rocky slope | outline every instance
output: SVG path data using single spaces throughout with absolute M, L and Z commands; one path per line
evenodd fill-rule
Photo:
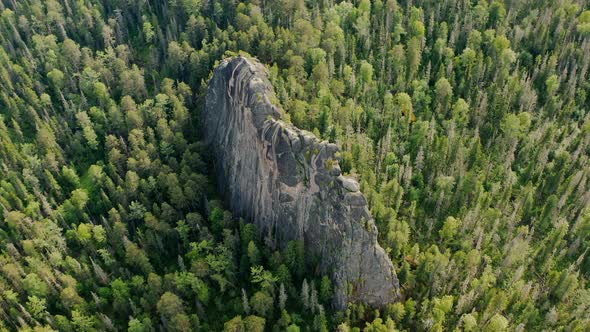
M 271 246 L 284 246 L 289 240 L 302 239 L 310 262 L 318 264 L 322 272 L 331 274 L 336 290 L 334 305 L 343 309 L 348 301 L 365 303 L 374 306 L 381 306 L 398 300 L 399 285 L 393 266 L 385 251 L 377 242 L 377 230 L 368 209 L 366 200 L 356 180 L 342 175 L 338 162 L 338 147 L 315 137 L 312 133 L 298 129 L 282 121 L 282 111 L 273 104 L 274 94 L 264 66 L 254 60 L 240 56 L 222 61 L 210 81 L 204 112 L 205 139 L 214 151 L 220 189 L 226 196 L 233 212 L 253 221 Z

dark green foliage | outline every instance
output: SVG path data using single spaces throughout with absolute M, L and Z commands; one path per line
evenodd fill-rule
M 585 1 L 446 1 L 364 0 L 349 2 L 319 1 L 204 1 L 0 0 L 0 330 L 100 331 L 213 330 L 241 331 L 406 330 L 589 330 L 590 224 L 589 194 L 590 98 L 588 63 L 590 56 L 590 12 Z M 243 51 L 268 64 L 278 100 L 291 122 L 341 146 L 341 170 L 359 177 L 379 229 L 380 243 L 389 251 L 402 285 L 402 301 L 379 311 L 354 303 L 344 312 L 332 312 L 330 302 L 333 286 L 306 257 L 304 242 L 292 241 L 280 248 L 268 248 L 251 224 L 236 220 L 218 199 L 209 181 L 210 165 L 200 137 L 199 116 L 208 78 L 218 59 Z

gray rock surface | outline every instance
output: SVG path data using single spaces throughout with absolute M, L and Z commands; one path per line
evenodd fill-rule
M 233 212 L 255 223 L 270 245 L 282 247 L 290 240 L 300 239 L 304 241 L 307 258 L 318 263 L 322 272 L 331 274 L 335 287 L 334 305 L 340 309 L 345 308 L 347 302 L 359 302 L 379 307 L 398 300 L 399 284 L 392 263 L 383 249 L 377 242 L 377 230 L 357 181 L 341 174 L 338 162 L 338 146 L 319 140 L 312 133 L 298 129 L 282 121 L 282 112 L 273 102 L 275 96 L 264 66 L 254 60 L 240 56 L 220 62 L 210 82 L 203 116 L 206 141 L 214 153 L 220 189 L 225 195 Z

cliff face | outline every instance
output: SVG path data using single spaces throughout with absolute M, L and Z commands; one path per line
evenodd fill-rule
M 265 69 L 259 62 L 242 57 L 222 61 L 216 70 L 209 85 L 204 114 L 205 139 L 214 152 L 220 189 L 226 196 L 233 212 L 253 221 L 271 245 L 284 246 L 289 240 L 304 239 L 306 253 L 312 262 L 318 262 L 321 270 L 331 275 L 336 291 L 334 303 L 337 308 L 344 308 L 348 301 L 365 303 L 374 306 L 382 306 L 397 300 L 399 285 L 393 266 L 385 251 L 377 242 L 377 230 L 368 209 L 365 197 L 359 190 L 359 184 L 354 179 L 341 175 L 337 146 L 318 139 L 311 133 L 294 127 L 281 121 L 281 110 L 273 104 L 274 93 Z

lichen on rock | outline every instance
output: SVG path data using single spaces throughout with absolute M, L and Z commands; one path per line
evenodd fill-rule
M 290 240 L 303 240 L 308 258 L 317 261 L 322 272 L 330 274 L 335 285 L 334 306 L 342 310 L 348 302 L 359 302 L 379 307 L 395 301 L 399 298 L 399 283 L 392 263 L 383 249 L 377 242 L 377 229 L 370 214 L 367 202 L 356 179 L 341 175 L 339 164 L 339 148 L 334 144 L 320 140 L 311 133 L 294 127 L 282 121 L 282 111 L 271 101 L 276 99 L 264 66 L 255 60 L 240 56 L 221 61 L 210 82 L 203 114 L 205 139 L 214 154 L 220 190 L 226 197 L 233 212 L 253 222 L 271 245 L 282 247 Z

